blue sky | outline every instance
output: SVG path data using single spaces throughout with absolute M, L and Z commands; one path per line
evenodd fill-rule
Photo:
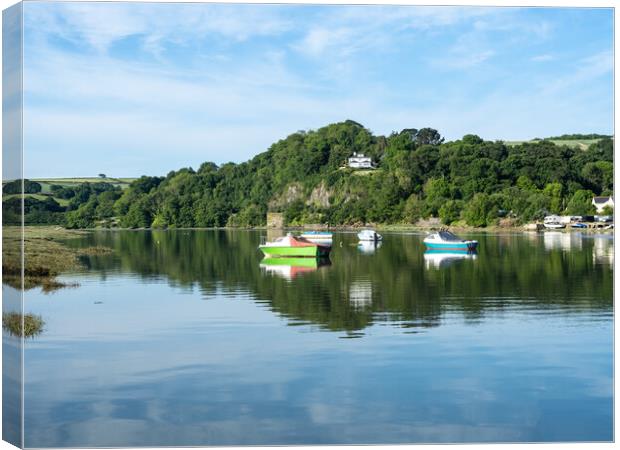
M 343 6 L 28 2 L 24 4 L 24 127 L 25 173 L 26 177 L 91 176 L 103 172 L 110 176 L 164 175 L 171 170 L 189 166 L 196 168 L 203 162 L 242 162 L 267 149 L 270 144 L 300 129 L 315 129 L 332 122 L 353 118 L 378 135 L 407 128 L 431 126 L 451 140 L 472 132 L 486 139 L 514 140 L 576 132 L 613 132 L 613 9 L 383 6 Z

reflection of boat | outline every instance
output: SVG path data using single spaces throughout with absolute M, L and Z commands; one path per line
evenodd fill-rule
M 544 245 L 547 250 L 560 249 L 567 251 L 581 249 L 582 247 L 582 232 L 567 233 L 558 231 L 548 231 L 544 233 L 543 238 Z
M 373 230 L 368 229 L 364 229 L 359 232 L 357 236 L 360 241 L 368 241 L 375 242 L 380 241 L 382 240 L 382 236 L 375 231 Z
M 332 240 L 333 236 L 331 232 L 308 231 L 301 234 L 300 237 L 306 239 L 311 242 L 322 245 L 328 246 L 332 246 Z
M 280 237 L 271 242 L 259 245 L 259 248 L 265 255 L 273 257 L 317 257 L 328 256 L 332 246 L 321 245 L 300 237 L 295 237 L 289 233 L 286 236 Z
M 607 265 L 611 268 L 613 268 L 614 260 L 614 243 L 613 236 L 608 237 L 604 235 L 595 235 L 591 237 L 594 239 L 594 243 L 592 251 L 593 261 L 596 264 L 602 264 Z
M 443 268 L 448 266 L 459 260 L 468 259 L 475 259 L 478 254 L 474 251 L 454 251 L 432 250 L 427 250 L 424 254 L 425 264 L 427 268 L 435 267 L 436 268 Z
M 350 284 L 349 290 L 349 301 L 352 307 L 356 309 L 364 309 L 372 304 L 372 283 L 368 280 L 358 280 Z
M 372 254 L 376 251 L 375 250 L 381 247 L 382 243 L 381 241 L 360 241 L 358 244 L 358 248 L 362 253 L 367 254 Z
M 435 250 L 458 251 L 471 251 L 476 249 L 478 244 L 477 240 L 463 240 L 449 231 L 445 230 L 440 230 L 439 232 L 431 234 L 424 239 L 424 243 L 428 249 Z
M 319 267 L 331 265 L 331 261 L 327 258 L 289 257 L 291 258 L 281 257 L 276 258 L 272 257 L 266 257 L 260 262 L 260 267 L 267 272 L 275 274 L 287 279 L 291 279 L 301 274 L 316 271 Z

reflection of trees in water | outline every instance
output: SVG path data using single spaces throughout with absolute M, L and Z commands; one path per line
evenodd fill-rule
M 178 230 L 145 232 L 103 232 L 84 239 L 80 245 L 101 245 L 114 247 L 114 255 L 97 255 L 89 257 L 84 263 L 104 276 L 111 271 L 120 270 L 137 274 L 145 278 L 165 275 L 172 285 L 198 286 L 206 296 L 221 292 L 228 294 L 250 291 L 257 300 L 293 322 L 311 322 L 331 330 L 360 330 L 373 323 L 384 321 L 396 322 L 402 326 L 426 327 L 439 325 L 442 314 L 447 310 L 460 312 L 467 319 L 481 318 L 486 310 L 507 308 L 526 298 L 528 305 L 558 305 L 567 311 L 611 306 L 613 273 L 607 267 L 593 264 L 593 242 L 586 239 L 576 251 L 546 249 L 542 242 L 524 239 L 518 235 L 500 236 L 477 236 L 480 246 L 477 257 L 446 266 L 426 268 L 424 258 L 424 248 L 419 236 L 387 235 L 381 249 L 371 256 L 359 252 L 354 235 L 335 235 L 330 266 L 300 274 L 290 279 L 266 274 L 260 266 L 262 256 L 257 249 L 260 239 L 260 232 L 219 230 L 193 231 Z

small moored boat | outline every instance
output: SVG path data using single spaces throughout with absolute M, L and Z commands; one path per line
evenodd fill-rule
M 463 240 L 449 231 L 445 230 L 441 230 L 436 233 L 431 234 L 424 239 L 423 241 L 427 248 L 432 250 L 455 251 L 475 251 L 479 243 L 475 240 Z
M 364 229 L 359 232 L 357 236 L 360 241 L 368 241 L 375 242 L 380 241 L 382 240 L 382 236 L 375 231 L 373 230 L 368 229 Z
M 322 245 L 331 246 L 332 242 L 333 236 L 331 232 L 309 231 L 301 234 L 300 233 L 300 237 L 308 240 L 308 241 L 316 243 Z
M 319 257 L 328 256 L 332 246 L 323 245 L 315 243 L 301 237 L 296 237 L 289 233 L 286 236 L 280 237 L 273 241 L 259 245 L 259 249 L 267 256 L 276 257 Z
M 573 223 L 572 225 L 571 223 L 571 228 L 575 228 L 582 229 L 587 228 L 587 225 L 582 223 Z
M 544 225 L 545 228 L 550 229 L 564 229 L 566 225 L 558 222 L 545 222 Z

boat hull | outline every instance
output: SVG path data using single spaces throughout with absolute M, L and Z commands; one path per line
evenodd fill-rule
M 435 242 L 423 242 L 429 250 L 454 251 L 467 252 L 476 250 L 478 243 L 474 241 L 468 241 L 464 242 L 447 242 L 443 243 Z
M 266 256 L 275 257 L 318 257 L 329 256 L 330 248 L 318 245 L 314 246 L 303 246 L 299 247 L 287 246 L 268 246 L 262 245 L 258 247 Z
M 332 246 L 332 237 L 305 235 L 302 234 L 301 237 L 313 243 L 324 246 Z

